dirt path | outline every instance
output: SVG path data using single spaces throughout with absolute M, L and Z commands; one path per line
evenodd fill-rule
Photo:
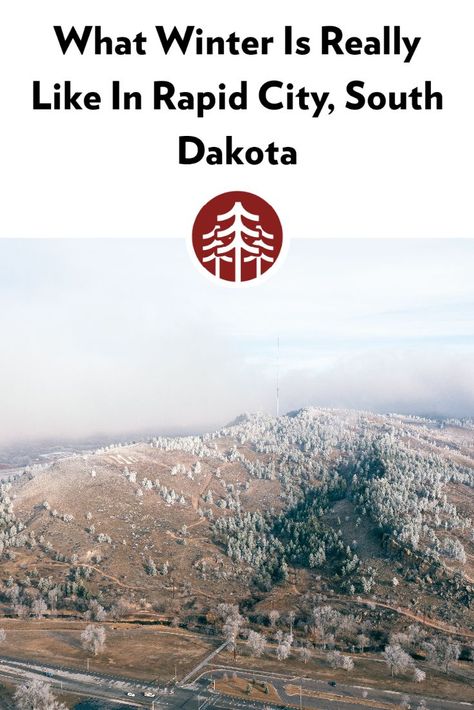
M 105 578 L 109 579 L 122 588 L 133 590 L 142 591 L 148 591 L 148 588 L 139 586 L 129 585 L 120 581 L 119 579 L 111 575 L 109 575 L 98 568 L 92 565 L 87 564 L 78 562 L 78 566 L 86 568 L 92 570 L 100 575 Z M 52 564 L 59 565 L 65 567 L 69 567 L 72 566 L 68 563 L 61 562 L 54 560 L 48 560 Z
M 122 582 L 115 577 L 107 574 L 96 567 L 88 564 L 79 563 L 79 566 L 87 568 L 92 570 L 96 572 L 102 576 L 112 581 L 122 588 L 139 591 L 149 591 L 149 589 L 145 587 L 138 586 L 128 585 Z M 197 589 L 193 591 L 193 595 L 204 597 L 213 601 L 215 601 L 216 597 L 200 590 Z M 51 563 L 67 567 L 71 566 L 67 563 L 59 562 L 54 560 L 50 560 Z
M 201 518 L 196 522 L 189 525 L 187 527 L 188 530 L 193 528 L 204 523 L 205 521 L 206 523 L 205 518 Z
M 109 575 L 102 571 L 98 568 L 94 566 L 85 564 L 81 564 L 80 566 L 85 567 L 92 570 L 96 572 L 100 575 L 116 583 L 120 587 L 128 589 L 144 591 L 148 591 L 148 588 L 140 586 L 129 585 L 122 582 L 117 578 L 111 575 Z
M 368 605 L 374 605 L 378 607 L 388 609 L 413 620 L 425 626 L 449 633 L 455 635 L 467 638 L 474 638 L 474 633 L 466 630 L 462 630 L 441 621 L 437 621 L 429 619 L 425 616 L 419 615 L 405 608 L 397 607 L 384 603 L 375 601 L 368 599 L 350 600 L 340 597 L 336 597 L 338 601 L 349 603 L 358 603 Z
M 199 497 L 203 497 L 204 494 L 209 487 L 213 479 L 214 475 L 214 473 L 211 473 L 208 477 L 206 482 L 203 488 L 202 488 L 200 492 Z

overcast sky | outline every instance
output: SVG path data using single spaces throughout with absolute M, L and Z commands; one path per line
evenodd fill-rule
M 224 424 L 242 411 L 275 410 L 276 338 L 281 337 L 281 411 L 311 404 L 376 410 L 463 416 L 474 416 L 474 240 L 294 240 L 281 271 L 261 285 L 245 289 L 230 289 L 213 285 L 192 266 L 184 241 L 178 240 L 0 240 L 0 444 L 16 439 L 68 437 L 117 432 L 203 430 Z

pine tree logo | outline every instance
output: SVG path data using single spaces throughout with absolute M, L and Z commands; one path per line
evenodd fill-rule
M 194 252 L 202 267 L 218 279 L 238 284 L 256 279 L 271 269 L 279 257 L 282 246 L 282 228 L 278 216 L 272 207 L 261 198 L 251 193 L 243 192 L 228 192 L 215 197 L 201 209 L 194 223 L 192 239 Z

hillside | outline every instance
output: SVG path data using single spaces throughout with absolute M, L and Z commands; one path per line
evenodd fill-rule
M 93 453 L 59 459 L 47 466 L 30 468 L 3 486 L 0 519 L 2 566 L 0 596 L 4 615 L 23 616 L 49 614 L 100 617 L 102 606 L 112 618 L 161 619 L 193 629 L 212 626 L 219 603 L 238 605 L 254 624 L 268 624 L 269 611 L 293 615 L 296 627 L 309 629 L 314 609 L 329 604 L 358 625 L 341 634 L 341 643 L 356 645 L 355 636 L 365 633 L 372 648 L 382 648 L 390 633 L 415 622 L 474 642 L 474 430 L 471 422 L 443 422 L 395 415 L 385 416 L 349 411 L 309 409 L 275 419 L 264 415 L 245 415 L 218 432 L 200 437 L 162 438 L 128 446 L 111 446 Z

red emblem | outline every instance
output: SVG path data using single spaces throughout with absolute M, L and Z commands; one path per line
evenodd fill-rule
M 215 197 L 202 207 L 194 223 L 192 237 L 194 251 L 201 265 L 211 274 L 217 278 L 230 282 L 238 283 L 251 281 L 266 273 L 276 262 L 280 254 L 283 239 L 281 223 L 274 209 L 260 197 L 248 192 L 235 191 L 224 193 Z

